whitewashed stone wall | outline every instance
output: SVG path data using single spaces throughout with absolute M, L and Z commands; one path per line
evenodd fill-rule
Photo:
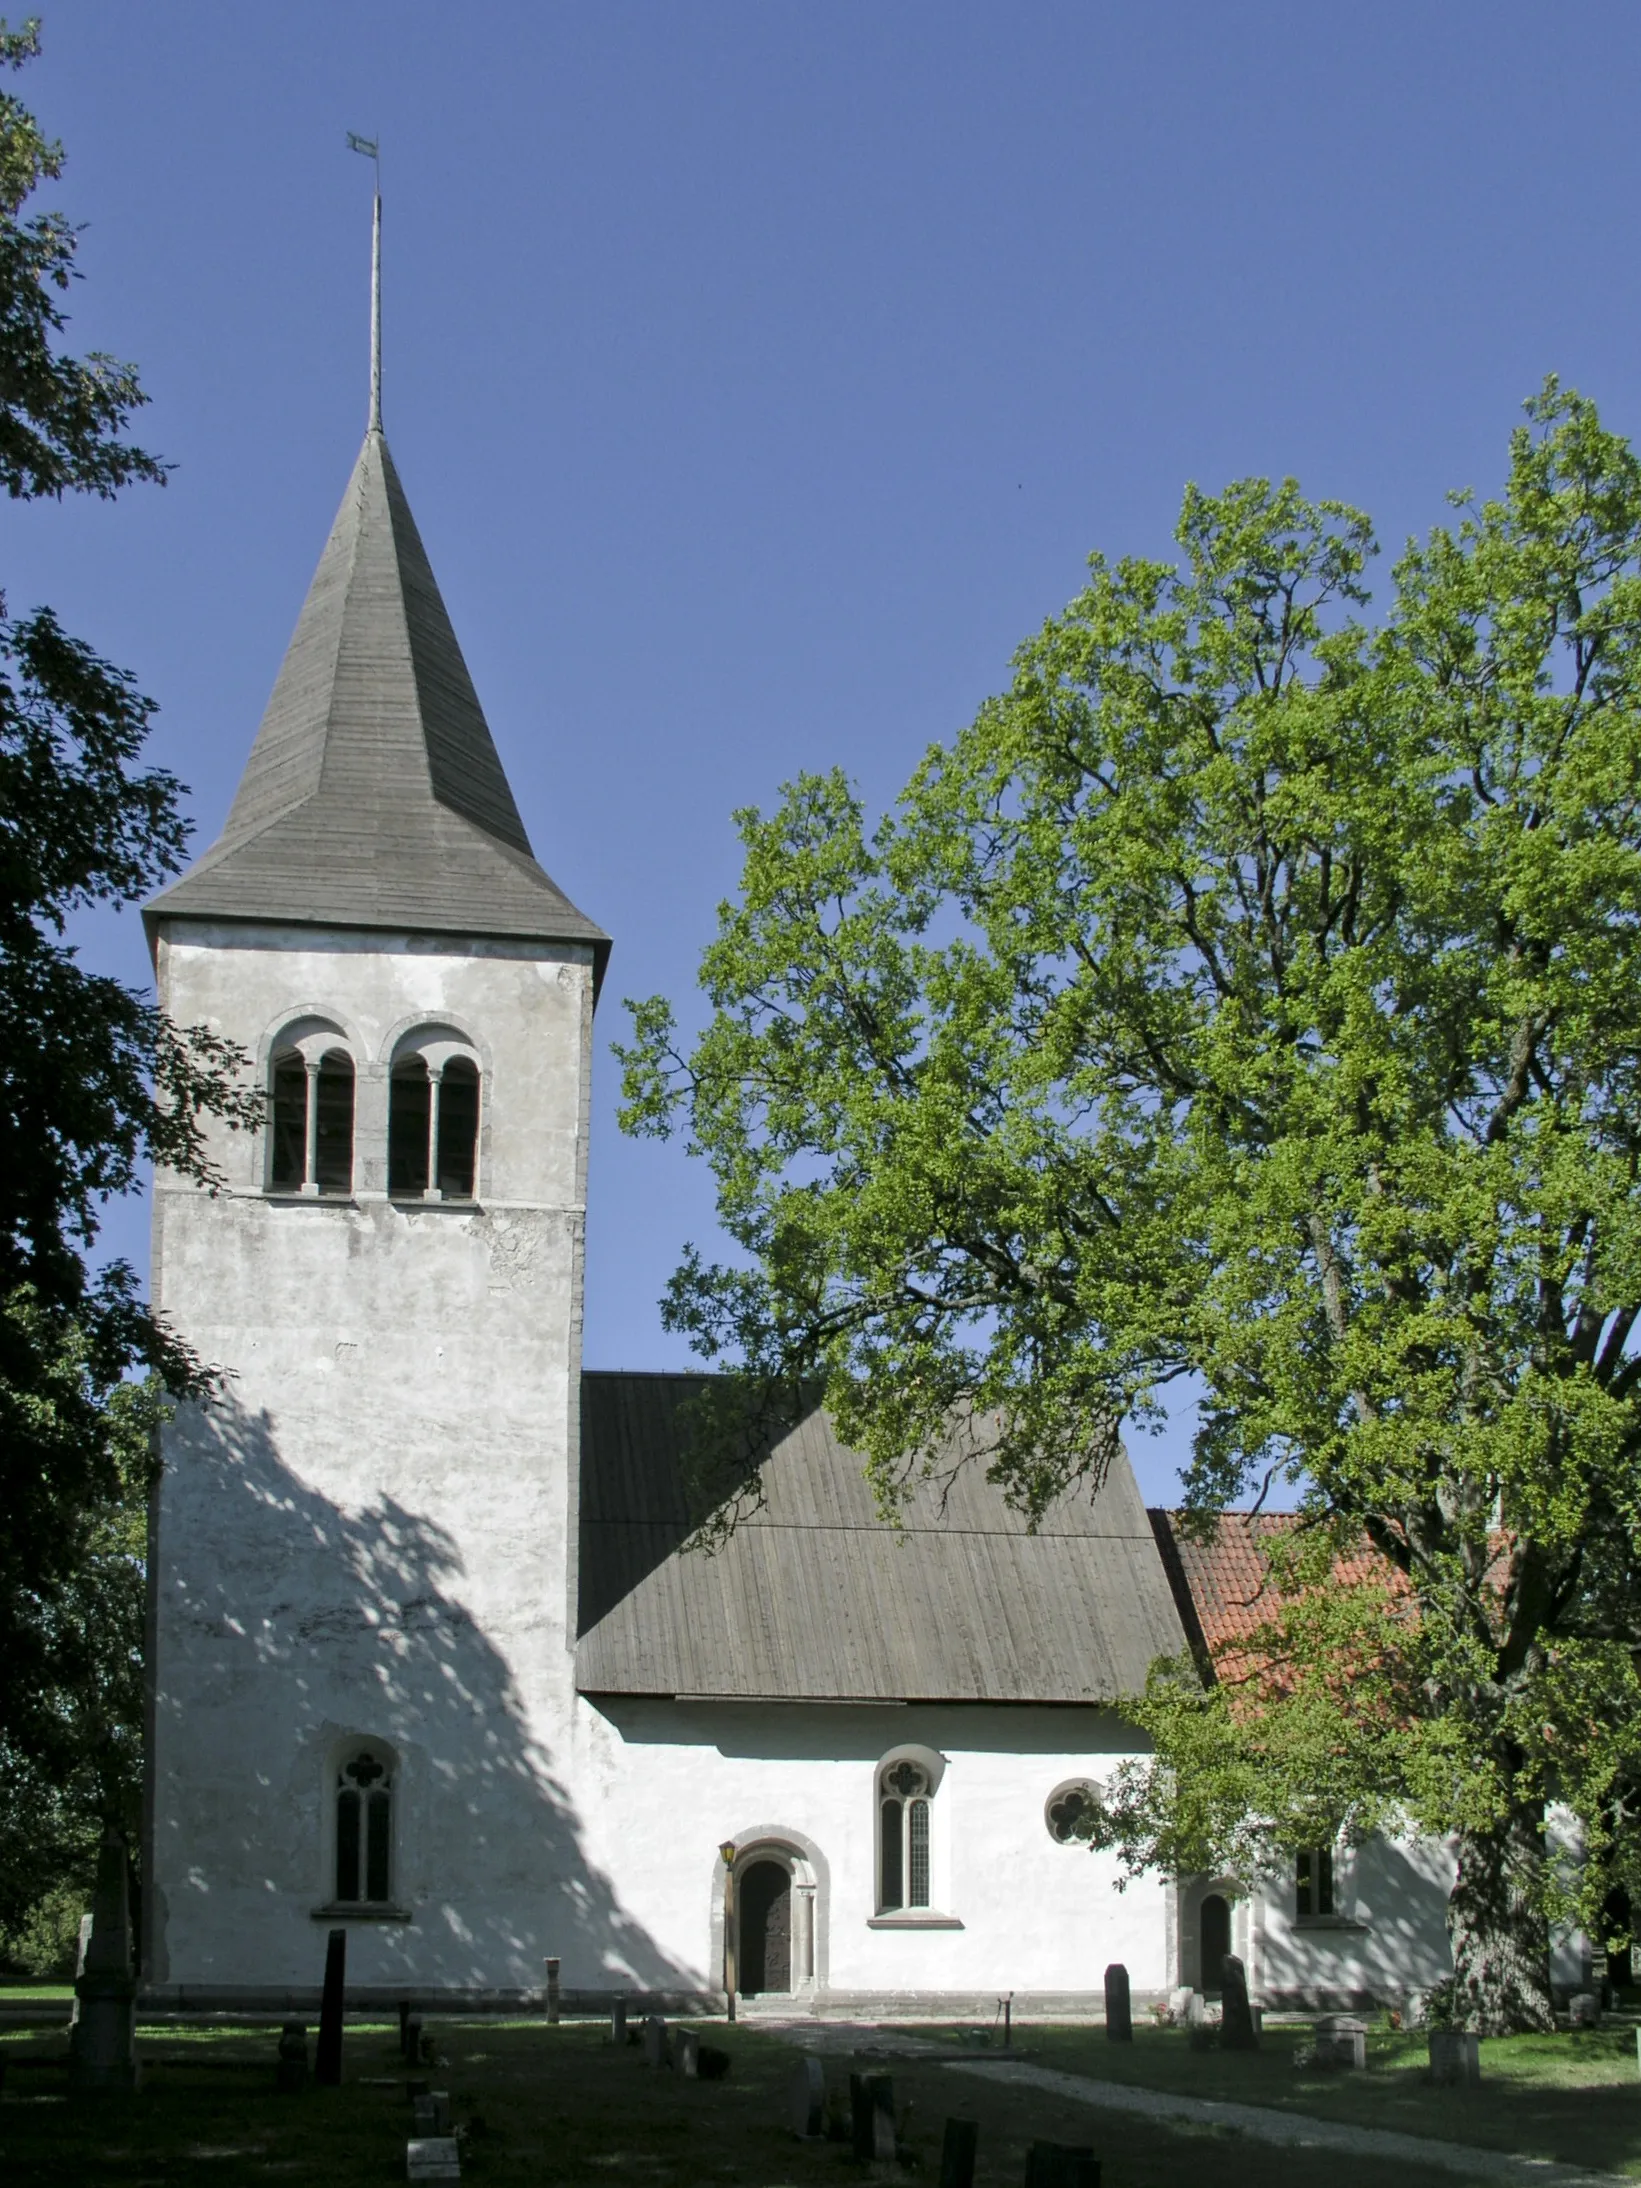
M 155 1190 L 154 1295 L 162 1311 L 225 1380 L 216 1400 L 184 1412 L 167 1433 L 153 1557 L 155 1658 L 148 1969 L 151 1990 L 196 1995 L 310 1988 L 317 1980 L 331 1898 L 334 1773 L 355 1742 L 379 1742 L 394 1766 L 396 1813 L 392 1919 L 350 1919 L 349 1983 L 422 1992 L 533 1990 L 552 1952 L 568 1989 L 710 1990 L 722 1977 L 720 1840 L 813 1852 L 816 1973 L 822 1989 L 895 1995 L 1097 1991 L 1106 1961 L 1122 1957 L 1142 1990 L 1164 1981 L 1161 1888 L 1116 1892 L 1110 1865 L 1049 1837 L 1043 1804 L 1064 1780 L 1108 1770 L 1128 1736 L 1096 1711 L 591 1703 L 574 1695 L 571 1603 L 591 979 L 589 952 L 480 944 L 430 947 L 353 934 L 187 922 L 159 942 L 159 993 L 172 1017 L 231 1035 L 266 1065 L 280 1031 L 302 1017 L 334 1020 L 357 1064 L 355 1195 L 346 1203 L 268 1197 L 263 1140 L 219 1133 L 220 1196 L 161 1177 Z M 387 1072 L 396 1041 L 423 1025 L 449 1025 L 473 1044 L 485 1071 L 477 1205 L 402 1205 L 386 1198 Z M 946 1927 L 874 1928 L 875 1772 L 884 1753 L 911 1740 L 947 1757 L 934 1815 L 934 1895 Z

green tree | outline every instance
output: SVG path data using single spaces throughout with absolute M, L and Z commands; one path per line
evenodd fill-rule
M 1413 1625 L 1383 1682 L 1300 1682 L 1310 1727 L 1273 1728 L 1240 1807 L 1228 1774 L 1177 1843 L 1201 1847 L 1235 1815 L 1366 1808 L 1457 1833 L 1461 1860 L 1449 1913 L 1463 2010 L 1480 2027 L 1542 2026 L 1548 2017 L 1546 1794 L 1575 1804 L 1599 1861 L 1625 1862 L 1635 1801 L 1623 1735 L 1641 1643 L 1641 1359 L 1632 1340 L 1641 1304 L 1641 468 L 1587 402 L 1549 382 L 1512 438 L 1506 488 L 1407 548 L 1382 618 L 1367 620 L 1368 519 L 1258 479 L 1184 500 L 1178 564 L 1093 557 L 1087 589 L 1017 652 L 1011 688 L 921 765 L 894 812 L 873 830 L 840 776 L 804 777 L 770 818 L 743 812 L 744 880 L 703 960 L 706 1030 L 684 1043 L 663 1000 L 641 1003 L 624 1057 L 628 1130 L 665 1133 L 681 1118 L 713 1170 L 733 1264 L 686 1255 L 663 1304 L 667 1323 L 731 1366 L 726 1403 L 752 1419 L 795 1386 L 821 1389 L 888 1501 L 963 1416 L 991 1472 L 1029 1512 L 1106 1464 L 1124 1422 L 1148 1423 L 1168 1385 L 1196 1376 L 1204 1391 L 1187 1500 L 1212 1513 L 1274 1476 L 1298 1482 L 1317 1539 L 1370 1542 L 1409 1591 Z M 1390 1701 L 1412 1713 L 1419 1739 L 1382 1736 Z M 1179 1804 L 1196 1798 L 1187 1770 L 1157 1782 Z M 1191 1709 L 1230 1710 L 1190 1679 Z
M 87 1577 L 111 1573 L 105 1537 L 140 1489 L 132 1472 L 133 1421 L 157 1399 L 126 1387 L 134 1374 L 174 1393 L 198 1386 L 199 1368 L 151 1317 L 126 1264 L 89 1267 L 105 1200 L 133 1186 L 150 1160 L 210 1183 L 200 1126 L 207 1113 L 252 1122 L 256 1100 L 239 1082 L 240 1055 L 203 1028 L 177 1029 L 139 992 L 85 967 L 67 936 L 73 916 L 93 904 L 129 905 L 180 868 L 186 832 L 175 778 L 137 764 L 153 709 L 127 675 L 65 632 L 46 607 L 17 617 L 0 598 L 0 1509 L 0 1759 L 14 1816 L 27 1772 L 92 1791 L 110 1820 L 126 1821 L 107 1710 L 90 1699 L 115 1693 Z M 129 481 L 164 482 L 164 466 L 121 436 L 142 395 L 132 368 L 97 353 L 77 360 L 58 349 L 80 234 L 59 211 L 24 215 L 33 191 L 60 174 L 64 157 L 13 93 L 0 92 L 0 479 L 15 500 L 83 491 L 107 497 Z M 38 25 L 0 26 L 0 64 L 15 70 L 39 53 Z

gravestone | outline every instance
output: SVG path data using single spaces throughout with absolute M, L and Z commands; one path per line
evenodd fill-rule
M 1440 2086 L 1473 2086 L 1480 2082 L 1479 2039 L 1475 2033 L 1449 2029 L 1434 2029 L 1428 2033 L 1430 2080 Z
M 978 2124 L 972 2120 L 948 2118 L 944 2127 L 938 2188 L 973 2188 L 977 2153 Z
M 1104 1979 L 1106 2036 L 1109 2041 L 1130 2043 L 1133 2039 L 1130 1981 L 1125 1964 L 1115 1963 L 1106 1968 Z
M 398 2002 L 399 2038 L 401 2058 L 411 2060 L 413 2056 L 408 2046 L 408 2029 L 413 2010 L 412 2001 L 407 1998 L 401 1998 Z
M 288 2021 L 283 2024 L 277 2052 L 276 2087 L 277 2093 L 300 2094 L 306 2089 L 308 2077 L 308 2063 L 305 2025 L 300 2021 Z
M 135 2049 L 135 2003 L 137 1984 L 133 1970 L 126 1844 L 120 1833 L 107 1832 L 99 1849 L 90 1935 L 86 1945 L 84 1969 L 74 1984 L 79 2016 L 71 2034 L 70 2085 L 78 2091 L 134 2090 L 139 2078 Z
M 618 1995 L 612 2004 L 610 2040 L 613 2045 L 624 2045 L 627 2041 L 627 2001 L 625 1995 Z
M 1184 1993 L 1184 2002 L 1181 2017 L 1187 2027 L 1194 2030 L 1207 2026 L 1207 2001 L 1202 1993 L 1192 1990 Z
M 89 1912 L 82 1915 L 79 1926 L 74 1980 L 76 1984 L 85 1971 L 86 1958 L 93 1927 L 93 1915 Z M 79 2021 L 79 2001 L 77 1995 L 70 2011 L 69 2028 L 71 2032 Z
M 1225 2050 L 1250 2051 L 1259 2049 L 1259 2035 L 1250 2006 L 1244 1963 L 1232 1952 L 1224 1956 L 1222 1964 L 1222 2002 L 1221 2044 Z
M 402 2049 L 405 2062 L 413 2065 L 420 2063 L 422 2053 L 423 2021 L 419 2014 L 412 2012 L 405 2022 L 402 2037 Z
M 896 2156 L 896 2143 L 893 2078 L 884 2073 L 850 2075 L 852 2143 L 855 2158 L 862 2163 L 893 2162 Z
M 803 2141 L 823 2138 L 825 2130 L 825 2080 L 820 2060 L 812 2055 L 804 2055 L 795 2062 L 788 2080 L 788 2123 L 793 2133 Z
M 1366 2070 L 1367 2024 L 1358 2017 L 1340 2014 L 1320 2017 L 1314 2025 L 1311 2059 L 1314 2065 Z
M 1574 1993 L 1569 1999 L 1569 2025 L 1573 2028 L 1598 2026 L 1601 2018 L 1599 1996 L 1594 1993 Z
M 557 2024 L 560 2017 L 560 1958 L 548 1957 L 545 1961 L 546 1987 L 545 2007 L 548 2024 Z
M 701 2041 L 699 2033 L 692 2029 L 681 2029 L 676 2032 L 674 2062 L 676 2071 L 685 2078 L 699 2078 L 699 2068 Z
M 1188 2023 L 1190 2003 L 1195 1994 L 1187 1985 L 1175 1989 L 1169 1995 L 1169 2009 L 1176 2025 Z
M 332 1929 L 328 1936 L 315 2065 L 315 2082 L 321 2086 L 340 2086 L 342 2075 L 342 2039 L 345 1983 L 346 1933 L 344 1929 Z
M 705 2043 L 699 2045 L 697 2056 L 698 2066 L 698 2078 L 703 2081 L 714 2081 L 723 2079 L 728 2075 L 732 2062 L 730 2052 Z
M 1039 2141 L 1029 2145 L 1025 2175 L 1025 2188 L 1100 2188 L 1101 2169 L 1092 2147 L 1063 2145 Z
M 454 2137 L 418 2137 L 407 2143 L 407 2179 L 411 2181 L 457 2180 L 461 2178 L 458 2143 Z
M 642 2035 L 644 2059 L 647 2066 L 656 2069 L 664 2068 L 668 2063 L 667 2025 L 663 2016 L 652 2015 L 645 2018 Z

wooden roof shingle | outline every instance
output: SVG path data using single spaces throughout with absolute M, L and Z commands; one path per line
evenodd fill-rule
M 368 432 L 303 607 L 222 833 L 183 876 L 151 901 L 146 916 L 264 921 L 587 943 L 601 972 L 608 937 L 572 905 L 535 859 L 384 437 Z
M 1126 1456 L 1119 1453 L 1096 1494 L 1067 1494 L 1032 1532 L 973 1461 L 960 1468 L 948 1487 L 920 1484 L 898 1529 L 879 1518 L 858 1454 L 844 1446 L 818 1408 L 774 1444 L 763 1465 L 764 1500 L 713 1553 L 685 1545 L 704 1512 L 691 1506 L 685 1409 L 700 1377 L 590 1373 L 583 1376 L 578 1683 L 583 1692 L 750 1699 L 939 1700 L 1112 1704 L 1142 1688 L 1150 1662 L 1185 1645 L 1177 1610 Z

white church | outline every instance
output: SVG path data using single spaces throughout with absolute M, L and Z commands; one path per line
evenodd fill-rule
M 268 1094 L 264 1131 L 216 1138 L 220 1194 L 162 1174 L 153 1193 L 153 1302 L 223 1382 L 169 1426 L 153 1518 L 143 1980 L 151 2006 L 311 2005 L 331 1928 L 347 1930 L 350 1996 L 452 2009 L 535 2000 L 554 1957 L 569 2007 L 628 1996 L 722 2011 L 727 1975 L 755 2009 L 842 2014 L 1079 2012 L 1099 1997 L 1106 1963 L 1126 1963 L 1137 1999 L 1215 1982 L 1220 1955 L 1236 1948 L 1268 2004 L 1391 1998 L 1448 1972 L 1443 1909 L 1451 1871 L 1441 1848 L 1315 1849 L 1257 1894 L 1212 1877 L 1156 1877 L 1119 1891 L 1114 1865 L 1073 1836 L 1080 1801 L 1138 1744 L 1122 1702 L 1201 1625 L 1203 1580 L 1119 1459 L 1095 1499 L 1069 1498 L 1031 1535 L 973 1467 L 893 1532 L 820 1413 L 769 1454 L 765 1502 L 714 1556 L 686 1546 L 702 1514 L 681 1461 L 690 1376 L 583 1372 L 581 1357 L 591 1046 L 608 940 L 538 865 L 374 412 L 220 838 L 146 910 L 162 1007 L 241 1043 Z

